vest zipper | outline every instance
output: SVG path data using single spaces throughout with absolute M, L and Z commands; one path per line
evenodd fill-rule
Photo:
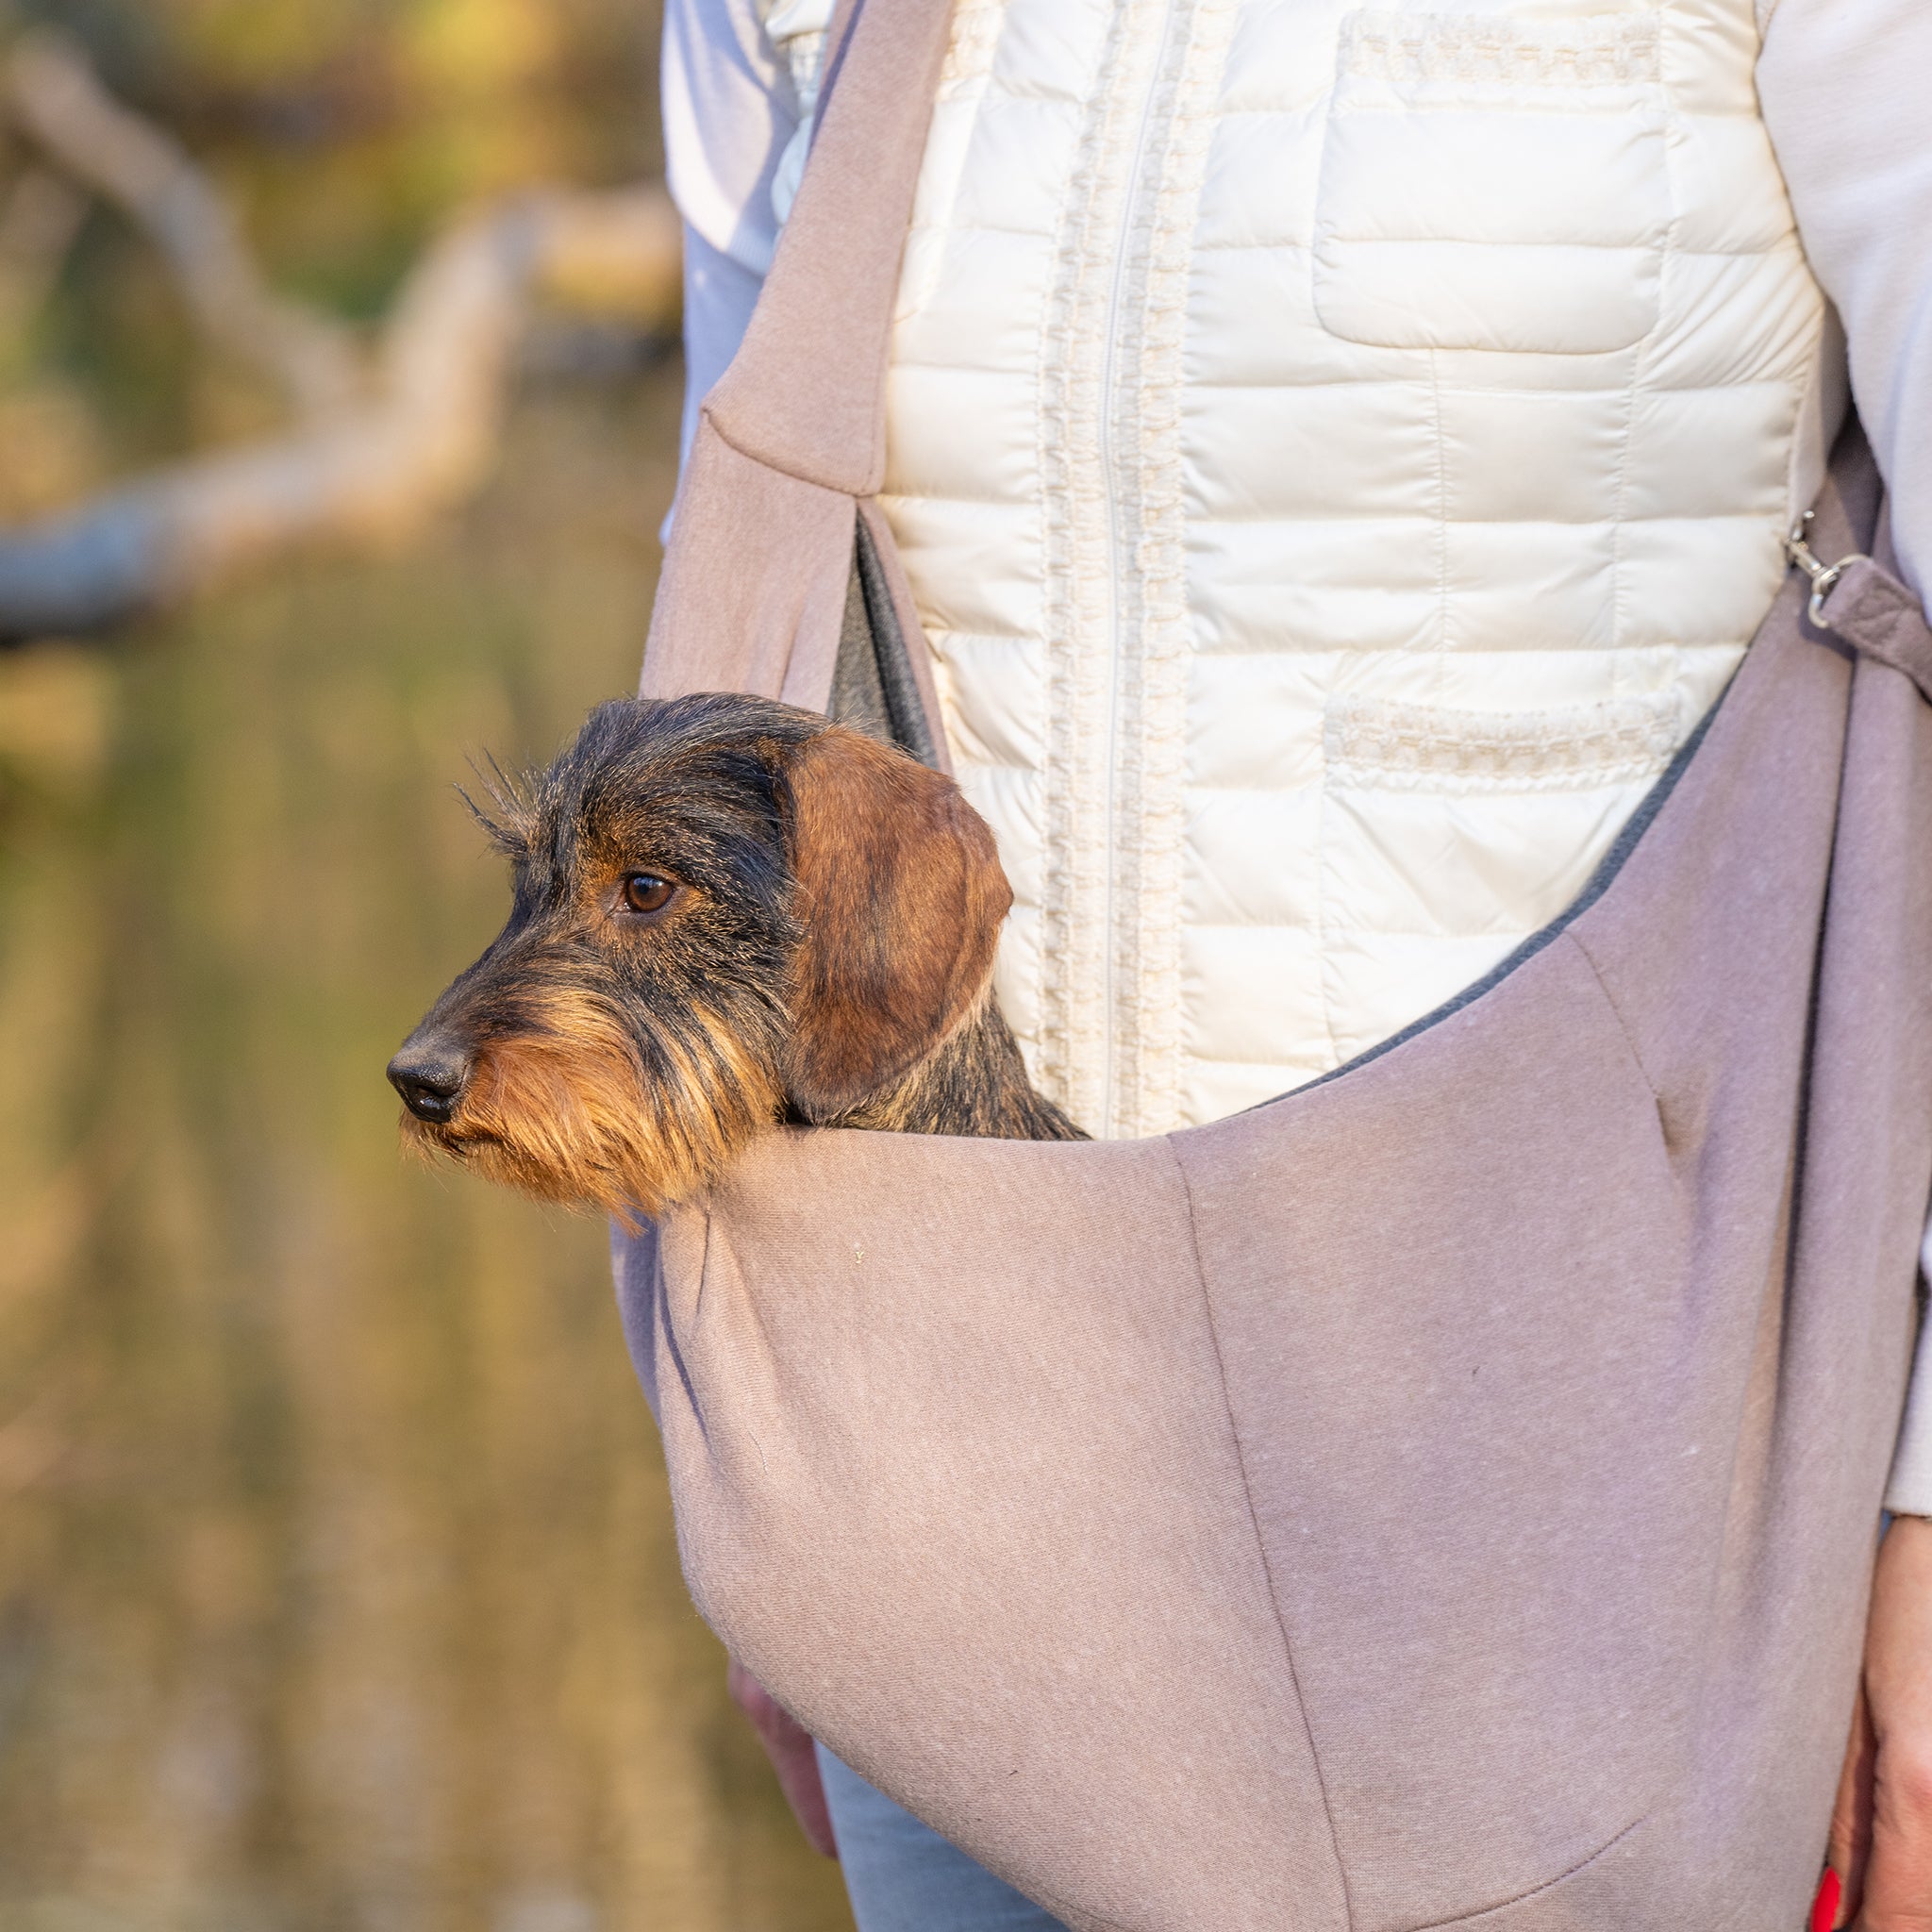
M 1116 426 L 1120 331 L 1138 212 L 1145 192 L 1144 175 L 1168 42 L 1174 26 L 1178 0 L 1164 0 L 1151 61 L 1142 78 L 1140 114 L 1113 249 L 1108 307 L 1098 438 L 1108 503 L 1109 625 L 1107 750 L 1105 796 L 1109 849 L 1116 822 L 1123 664 L 1122 527 Z M 1120 965 L 1120 941 L 1116 922 L 1115 861 L 1110 849 L 1105 869 L 1104 915 L 1104 1075 L 1101 1133 L 1110 1138 L 1117 1130 L 1117 977 Z

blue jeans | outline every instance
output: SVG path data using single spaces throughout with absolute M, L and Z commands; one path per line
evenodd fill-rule
M 1065 1932 L 1063 1925 L 867 1783 L 821 1745 L 818 1759 L 858 1932 Z

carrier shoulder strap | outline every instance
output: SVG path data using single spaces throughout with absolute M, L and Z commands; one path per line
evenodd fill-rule
M 832 23 L 811 153 L 758 305 L 734 360 L 704 401 L 704 414 L 733 447 L 780 471 L 857 497 L 870 497 L 882 486 L 885 461 L 884 384 L 894 300 L 920 166 L 946 42 L 952 0 L 845 0 Z
M 835 691 L 860 691 L 871 708 L 865 720 L 935 763 L 945 763 L 929 661 L 908 590 L 876 503 L 885 469 L 885 379 L 899 268 L 948 36 L 952 0 L 843 0 L 831 30 L 812 152 L 758 305 L 736 358 L 705 399 L 681 484 L 641 685 L 648 697 L 708 689 L 743 690 L 824 710 Z
M 1784 541 L 1787 562 L 1807 580 L 1792 592 L 1800 633 L 1819 642 L 1831 638 L 1859 657 L 1899 672 L 1932 700 L 1932 636 L 1921 600 L 1903 579 L 1891 536 L 1884 482 L 1864 428 L 1854 413 L 1843 423 L 1816 498 Z
M 1922 601 L 1910 588 L 1874 557 L 1857 553 L 1826 566 L 1811 554 L 1801 534 L 1794 533 L 1790 544 L 1793 561 L 1812 581 L 1807 617 L 1814 627 L 1838 636 L 1862 656 L 1898 671 L 1912 680 L 1924 695 L 1932 700 L 1932 635 Z M 1890 546 L 1880 542 L 1881 556 Z

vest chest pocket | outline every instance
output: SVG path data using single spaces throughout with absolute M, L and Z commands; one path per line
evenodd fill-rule
M 1485 712 L 1339 694 L 1330 699 L 1324 717 L 1321 878 L 1328 1024 L 1342 1058 L 1359 1053 L 1477 980 L 1516 944 L 1569 908 L 1689 732 L 1682 694 L 1671 687 L 1646 695 L 1563 705 L 1538 711 Z
M 1655 327 L 1672 206 L 1657 16 L 1628 12 L 1547 20 L 1509 15 L 1357 10 L 1343 17 L 1318 193 L 1313 250 L 1315 310 L 1331 335 L 1380 347 L 1599 354 L 1629 347 Z

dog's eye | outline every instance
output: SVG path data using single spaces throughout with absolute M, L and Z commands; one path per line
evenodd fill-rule
M 650 914 L 660 910 L 669 903 L 676 889 L 672 881 L 649 873 L 636 873 L 625 876 L 623 885 L 624 903 L 631 911 L 641 914 Z

